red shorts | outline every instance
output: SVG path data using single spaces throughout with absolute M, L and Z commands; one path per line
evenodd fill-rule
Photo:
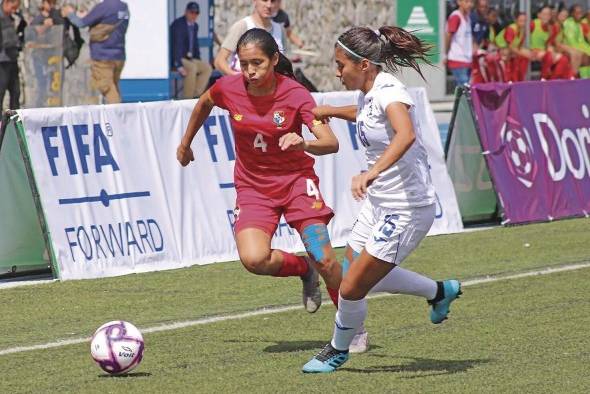
M 319 191 L 319 180 L 315 174 L 312 178 L 303 176 L 296 178 L 289 192 L 280 198 L 270 197 L 251 187 L 241 187 L 237 189 L 237 199 L 236 203 L 234 232 L 237 233 L 246 228 L 257 228 L 263 230 L 272 237 L 278 225 L 281 215 L 284 215 L 288 224 L 297 229 L 299 228 L 298 224 L 314 219 L 318 222 L 328 224 L 334 214 L 330 207 L 326 205 Z

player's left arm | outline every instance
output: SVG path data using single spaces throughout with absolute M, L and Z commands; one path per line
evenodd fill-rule
M 330 127 L 329 124 L 318 121 L 314 121 L 310 129 L 313 134 L 316 138 L 315 140 L 306 140 L 300 135 L 294 132 L 283 135 L 279 140 L 279 145 L 283 151 L 302 150 L 314 155 L 324 155 L 338 152 L 339 148 L 339 144 L 337 139 Z
M 399 102 L 393 102 L 388 104 L 385 110 L 388 120 L 391 126 L 395 131 L 395 135 L 390 144 L 381 156 L 369 170 L 354 177 L 352 183 L 352 193 L 355 199 L 360 200 L 364 197 L 370 184 L 378 177 L 380 173 L 391 167 L 394 164 L 405 154 L 415 141 L 416 137 L 409 111 L 409 105 Z

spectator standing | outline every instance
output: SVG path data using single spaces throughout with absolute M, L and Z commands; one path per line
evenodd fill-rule
M 286 36 L 291 43 L 301 49 L 304 47 L 304 43 L 302 39 L 295 33 L 290 21 L 289 17 L 286 11 L 282 10 L 282 0 L 275 0 L 271 2 L 271 13 L 273 21 L 279 24 L 284 28 Z
M 451 71 L 458 86 L 464 85 L 469 83 L 473 57 L 473 40 L 470 13 L 473 6 L 472 0 L 457 0 L 458 8 L 451 13 L 447 21 L 447 30 L 445 38 L 446 62 L 447 66 Z
M 470 17 L 471 21 L 472 33 L 474 44 L 479 48 L 484 48 L 487 46 L 489 34 L 490 26 L 489 28 L 488 17 L 489 7 L 488 0 L 477 0 L 475 8 L 471 13 Z
M 486 64 L 486 60 L 488 53 L 488 43 L 490 27 L 488 23 L 487 16 L 489 9 L 488 0 L 477 0 L 476 3 L 475 9 L 470 15 L 474 48 L 471 76 L 472 83 L 477 83 L 488 82 L 489 80 Z
M 195 2 L 189 2 L 186 7 L 184 16 L 178 18 L 171 24 L 172 50 L 172 66 L 177 69 L 180 75 L 184 77 L 183 97 L 189 99 L 200 96 L 205 90 L 212 72 L 212 67 L 207 63 L 201 60 L 200 51 L 198 40 L 198 25 L 196 21 L 200 12 L 199 5 Z
M 242 35 L 247 31 L 254 28 L 261 28 L 269 32 L 277 42 L 280 52 L 284 54 L 285 46 L 285 35 L 281 25 L 272 21 L 272 0 L 253 0 L 254 10 L 251 15 L 238 21 L 231 26 L 226 37 L 223 41 L 214 63 L 216 69 L 226 75 L 240 74 L 240 67 L 239 60 L 236 55 L 237 42 Z
M 2 108 L 6 91 L 8 91 L 10 96 L 9 105 L 10 110 L 19 108 L 20 96 L 20 86 L 18 62 L 18 53 L 21 46 L 14 16 L 17 12 L 20 6 L 20 0 L 4 0 L 1 5 L 0 12 L 0 104 L 0 110 L 4 110 Z
M 89 13 L 82 17 L 76 15 L 75 10 L 70 6 L 62 7 L 62 15 L 67 16 L 71 23 L 80 28 L 88 26 L 90 31 L 90 55 L 92 62 L 91 68 L 93 85 L 104 97 L 107 104 L 122 102 L 119 86 L 120 77 L 124 66 L 126 57 L 125 48 L 125 37 L 129 22 L 129 12 L 128 5 L 120 0 L 104 0 L 91 9 Z

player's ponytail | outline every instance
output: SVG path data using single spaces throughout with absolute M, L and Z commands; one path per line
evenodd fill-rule
M 393 26 L 384 26 L 378 29 L 380 36 L 384 40 L 380 56 L 381 62 L 387 65 L 387 67 L 393 71 L 397 71 L 401 67 L 409 67 L 418 72 L 423 79 L 425 79 L 420 69 L 419 61 L 432 65 L 428 57 L 432 46 L 426 43 L 413 34 L 401 28 Z
M 418 62 L 422 61 L 427 64 L 432 65 L 428 58 L 431 46 L 420 39 L 411 33 L 401 28 L 392 26 L 384 26 L 376 30 L 365 27 L 354 27 L 340 35 L 336 44 L 345 50 L 346 55 L 352 60 L 356 62 L 366 59 L 371 63 L 379 67 L 384 68 L 393 73 L 397 72 L 401 67 L 409 67 L 415 70 L 424 78 L 420 69 Z
M 260 48 L 271 60 L 275 53 L 278 53 L 279 59 L 278 63 L 275 67 L 275 72 L 279 73 L 288 77 L 295 79 L 293 67 L 289 59 L 284 55 L 280 51 L 277 43 L 271 34 L 266 30 L 258 28 L 247 30 L 238 40 L 237 47 L 238 57 L 240 48 L 248 44 L 254 44 Z

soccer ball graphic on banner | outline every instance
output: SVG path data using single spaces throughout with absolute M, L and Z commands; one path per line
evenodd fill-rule
M 507 125 L 505 123 L 501 133 L 503 140 L 506 145 L 506 157 L 508 161 L 510 171 L 524 186 L 528 188 L 532 187 L 536 172 L 536 166 L 528 133 L 526 129 L 514 128 L 507 129 Z
M 123 321 L 111 321 L 103 325 L 97 329 L 92 338 L 91 345 L 91 353 L 92 357 L 103 370 L 110 374 L 119 374 L 129 372 L 141 362 L 143 356 L 144 346 L 144 341 L 142 335 L 138 329 L 130 323 Z

